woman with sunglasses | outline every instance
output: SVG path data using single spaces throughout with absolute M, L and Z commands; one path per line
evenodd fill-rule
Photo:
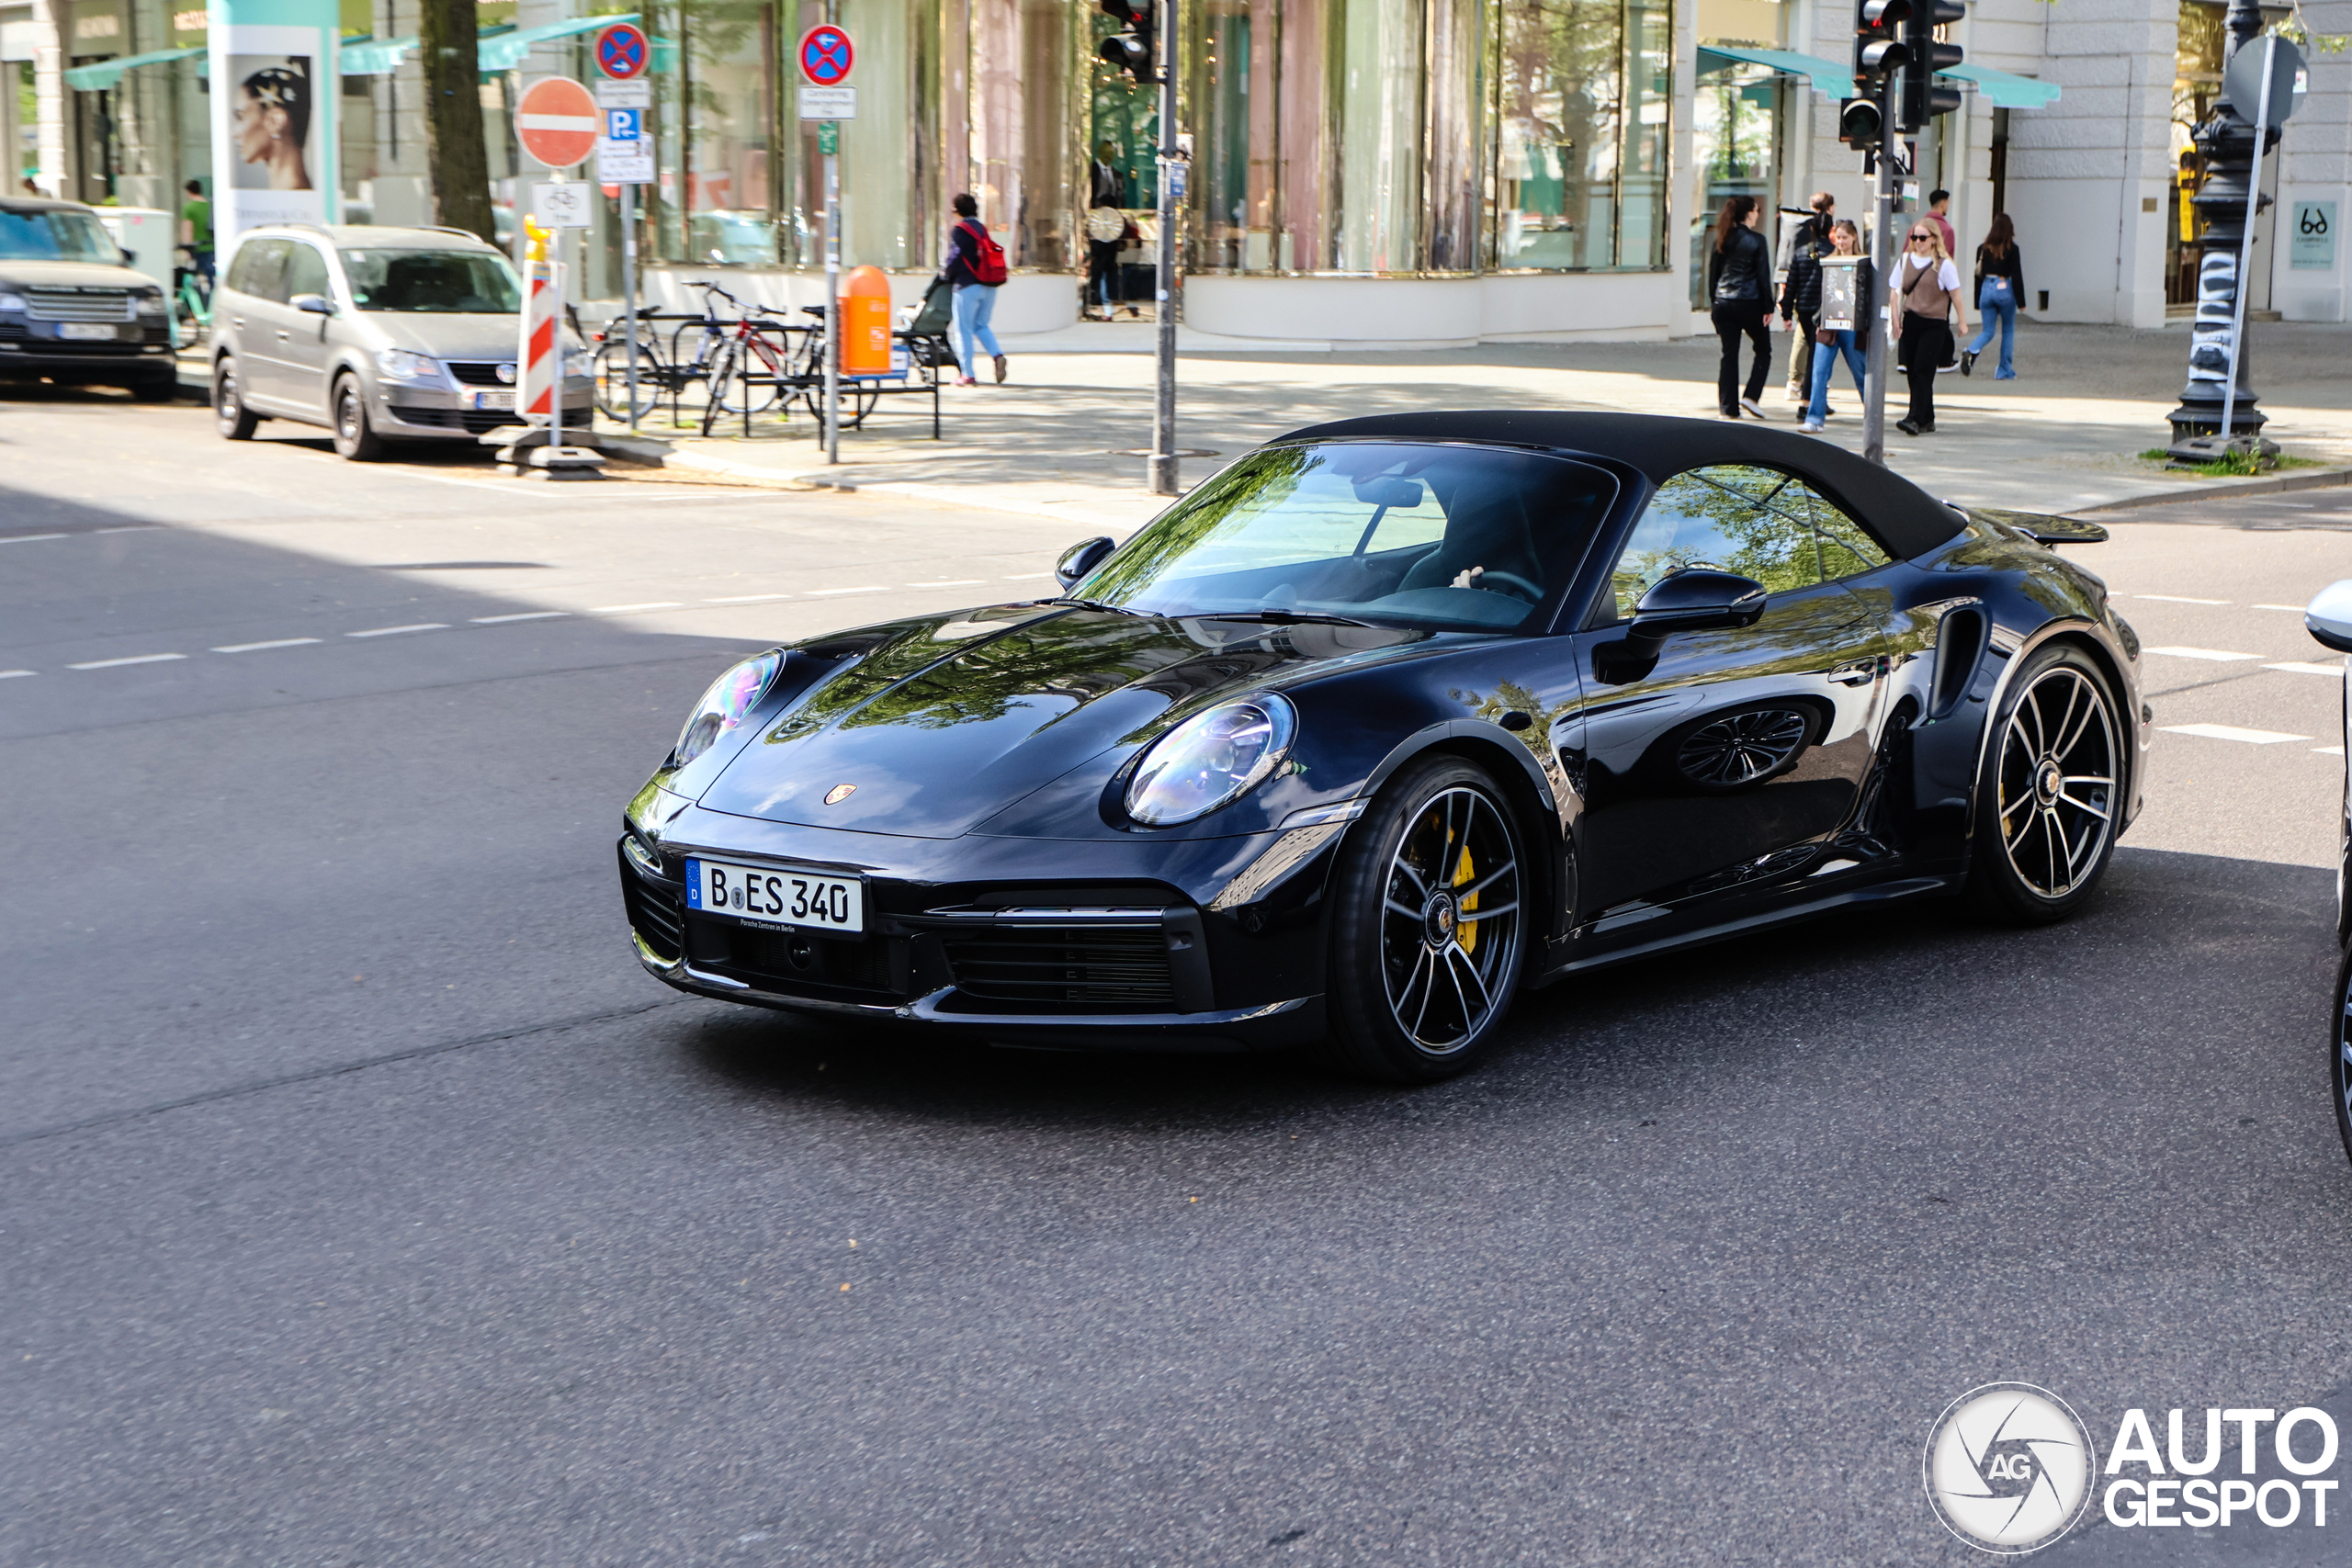
M 1934 379 L 1953 351 L 1954 315 L 1961 332 L 1967 330 L 1958 267 L 1950 258 L 1937 227 L 1925 218 L 1916 220 L 1908 231 L 1903 256 L 1895 265 L 1892 280 L 1891 313 L 1899 356 L 1910 387 L 1910 405 L 1905 418 L 1896 423 L 1899 430 L 1915 436 L 1935 430 Z

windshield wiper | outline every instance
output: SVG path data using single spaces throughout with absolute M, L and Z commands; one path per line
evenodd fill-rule
M 1100 601 L 1065 596 L 1040 601 L 1044 604 L 1070 605 L 1094 611 L 1143 618 L 1148 618 L 1152 613 L 1127 608 Z
M 1272 624 L 1320 624 L 1362 626 L 1379 626 L 1383 624 L 1334 614 L 1293 611 L 1286 609 L 1271 608 L 1257 611 L 1209 613 L 1187 618 L 1216 620 L 1229 619 L 1263 621 Z

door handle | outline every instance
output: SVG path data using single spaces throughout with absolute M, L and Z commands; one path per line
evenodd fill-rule
M 282 343 L 290 341 L 290 332 L 282 329 L 277 332 L 277 340 Z
M 1828 680 L 1851 686 L 1868 685 L 1878 677 L 1878 662 L 1874 658 L 1850 661 L 1834 668 L 1828 674 Z

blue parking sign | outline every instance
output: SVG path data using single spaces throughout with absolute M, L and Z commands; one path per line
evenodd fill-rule
M 633 141 L 641 139 L 641 110 L 634 107 L 605 108 L 606 130 L 605 139 L 614 141 Z

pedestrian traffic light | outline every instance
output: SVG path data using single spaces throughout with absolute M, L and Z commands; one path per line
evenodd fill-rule
M 1883 120 L 1879 102 L 1868 96 L 1842 100 L 1839 117 L 1839 141 L 1854 150 L 1875 153 L 1883 147 Z
M 1934 29 L 1961 21 L 1966 14 L 1964 5 L 1952 0 L 1914 0 L 1904 24 L 1905 62 L 1898 124 L 1906 132 L 1918 130 L 1933 117 L 1958 109 L 1962 101 L 1959 90 L 1938 83 L 1937 73 L 1962 62 L 1965 55 L 1959 46 L 1935 40 Z
M 1158 81 L 1156 64 L 1154 0 L 1097 0 L 1100 10 L 1126 30 L 1102 39 L 1097 51 L 1100 57 L 1128 75 L 1138 85 Z
M 1912 0 L 1857 0 L 1852 68 L 1860 95 L 1866 99 L 1877 96 L 1888 74 L 1900 69 L 1906 56 L 1901 32 L 1912 6 Z

